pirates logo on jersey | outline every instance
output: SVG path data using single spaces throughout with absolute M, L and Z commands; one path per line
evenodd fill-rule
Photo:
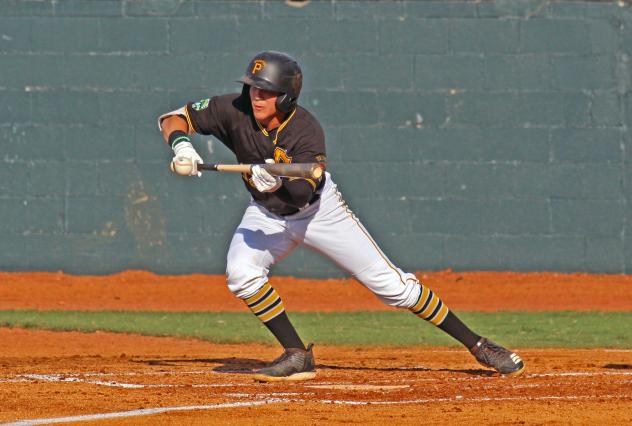
M 251 74 L 255 74 L 259 71 L 265 66 L 266 62 L 260 59 L 258 59 L 254 61 L 253 66 L 251 72 Z
M 207 108 L 209 104 L 210 100 L 211 99 L 204 99 L 192 104 L 192 109 L 193 109 L 197 111 L 203 110 Z
M 291 163 L 292 161 L 292 157 L 288 156 L 286 150 L 279 147 L 275 147 L 274 154 L 273 158 L 274 158 L 275 163 Z

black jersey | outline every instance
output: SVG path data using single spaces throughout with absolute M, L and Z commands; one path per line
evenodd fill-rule
M 278 128 L 268 131 L 255 120 L 249 97 L 238 94 L 228 94 L 187 104 L 185 110 L 189 126 L 197 133 L 215 136 L 236 155 L 237 161 L 242 164 L 262 164 L 267 159 L 274 159 L 276 163 L 324 163 L 326 159 L 324 132 L 316 118 L 299 105 Z M 318 190 L 324 185 L 325 179 L 324 175 L 318 180 L 299 178 L 282 178 L 283 186 L 275 192 L 263 193 L 258 191 L 248 175 L 242 175 L 246 186 L 254 199 L 274 214 L 287 215 L 295 213 L 301 208 L 317 199 Z

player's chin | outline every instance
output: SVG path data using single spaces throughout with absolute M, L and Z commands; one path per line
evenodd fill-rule
M 265 121 L 270 118 L 271 118 L 271 114 L 267 111 L 264 109 L 253 106 L 253 114 L 255 118 L 259 121 Z

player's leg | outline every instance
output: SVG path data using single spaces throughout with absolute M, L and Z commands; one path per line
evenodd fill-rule
M 349 272 L 387 304 L 408 309 L 414 314 L 438 327 L 460 342 L 475 355 L 480 362 L 482 357 L 476 354 L 486 352 L 488 358 L 492 357 L 489 353 L 490 344 L 468 328 L 431 289 L 420 283 L 414 275 L 403 271 L 394 265 L 382 251 L 364 227 L 347 206 L 331 180 L 321 196 L 321 204 L 319 212 L 303 224 L 304 230 L 304 243 L 323 253 Z M 486 366 L 491 366 L 505 373 L 512 373 L 522 369 L 522 363 L 517 356 L 496 345 L 494 348 L 500 348 L 497 352 L 502 352 L 503 363 L 512 363 L 507 365 L 500 365 L 497 358 L 493 363 L 487 362 Z M 516 357 L 519 363 L 514 363 Z
M 267 326 L 284 348 L 294 348 L 305 349 L 304 345 L 287 317 L 281 297 L 268 281 L 269 267 L 289 254 L 296 245 L 287 233 L 283 223 L 267 213 L 255 204 L 251 204 L 246 210 L 240 224 L 234 234 L 228 251 L 226 271 L 229 289 L 238 297 L 242 299 L 253 313 Z
M 290 380 L 305 380 L 315 377 L 314 362 L 311 346 L 306 349 L 286 313 L 281 297 L 268 281 L 269 268 L 290 253 L 297 244 L 290 237 L 282 222 L 251 202 L 233 236 L 228 253 L 226 270 L 228 287 L 235 295 L 243 300 L 251 311 L 261 320 L 285 349 L 284 354 L 269 366 L 257 372 L 254 379 L 267 381 Z
M 429 288 L 420 283 L 414 275 L 403 271 L 391 262 L 361 223 L 348 207 L 336 189 L 331 192 L 325 191 L 322 196 L 320 210 L 307 225 L 304 240 L 305 244 L 321 252 L 349 272 L 383 301 L 390 305 L 411 310 L 414 314 L 439 327 L 468 347 L 474 346 L 480 337 L 474 333 L 452 314 L 445 303 Z

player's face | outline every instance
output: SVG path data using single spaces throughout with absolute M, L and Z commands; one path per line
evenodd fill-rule
M 264 125 L 277 115 L 276 101 L 279 93 L 254 87 L 251 86 L 249 91 L 253 112 L 256 119 Z

